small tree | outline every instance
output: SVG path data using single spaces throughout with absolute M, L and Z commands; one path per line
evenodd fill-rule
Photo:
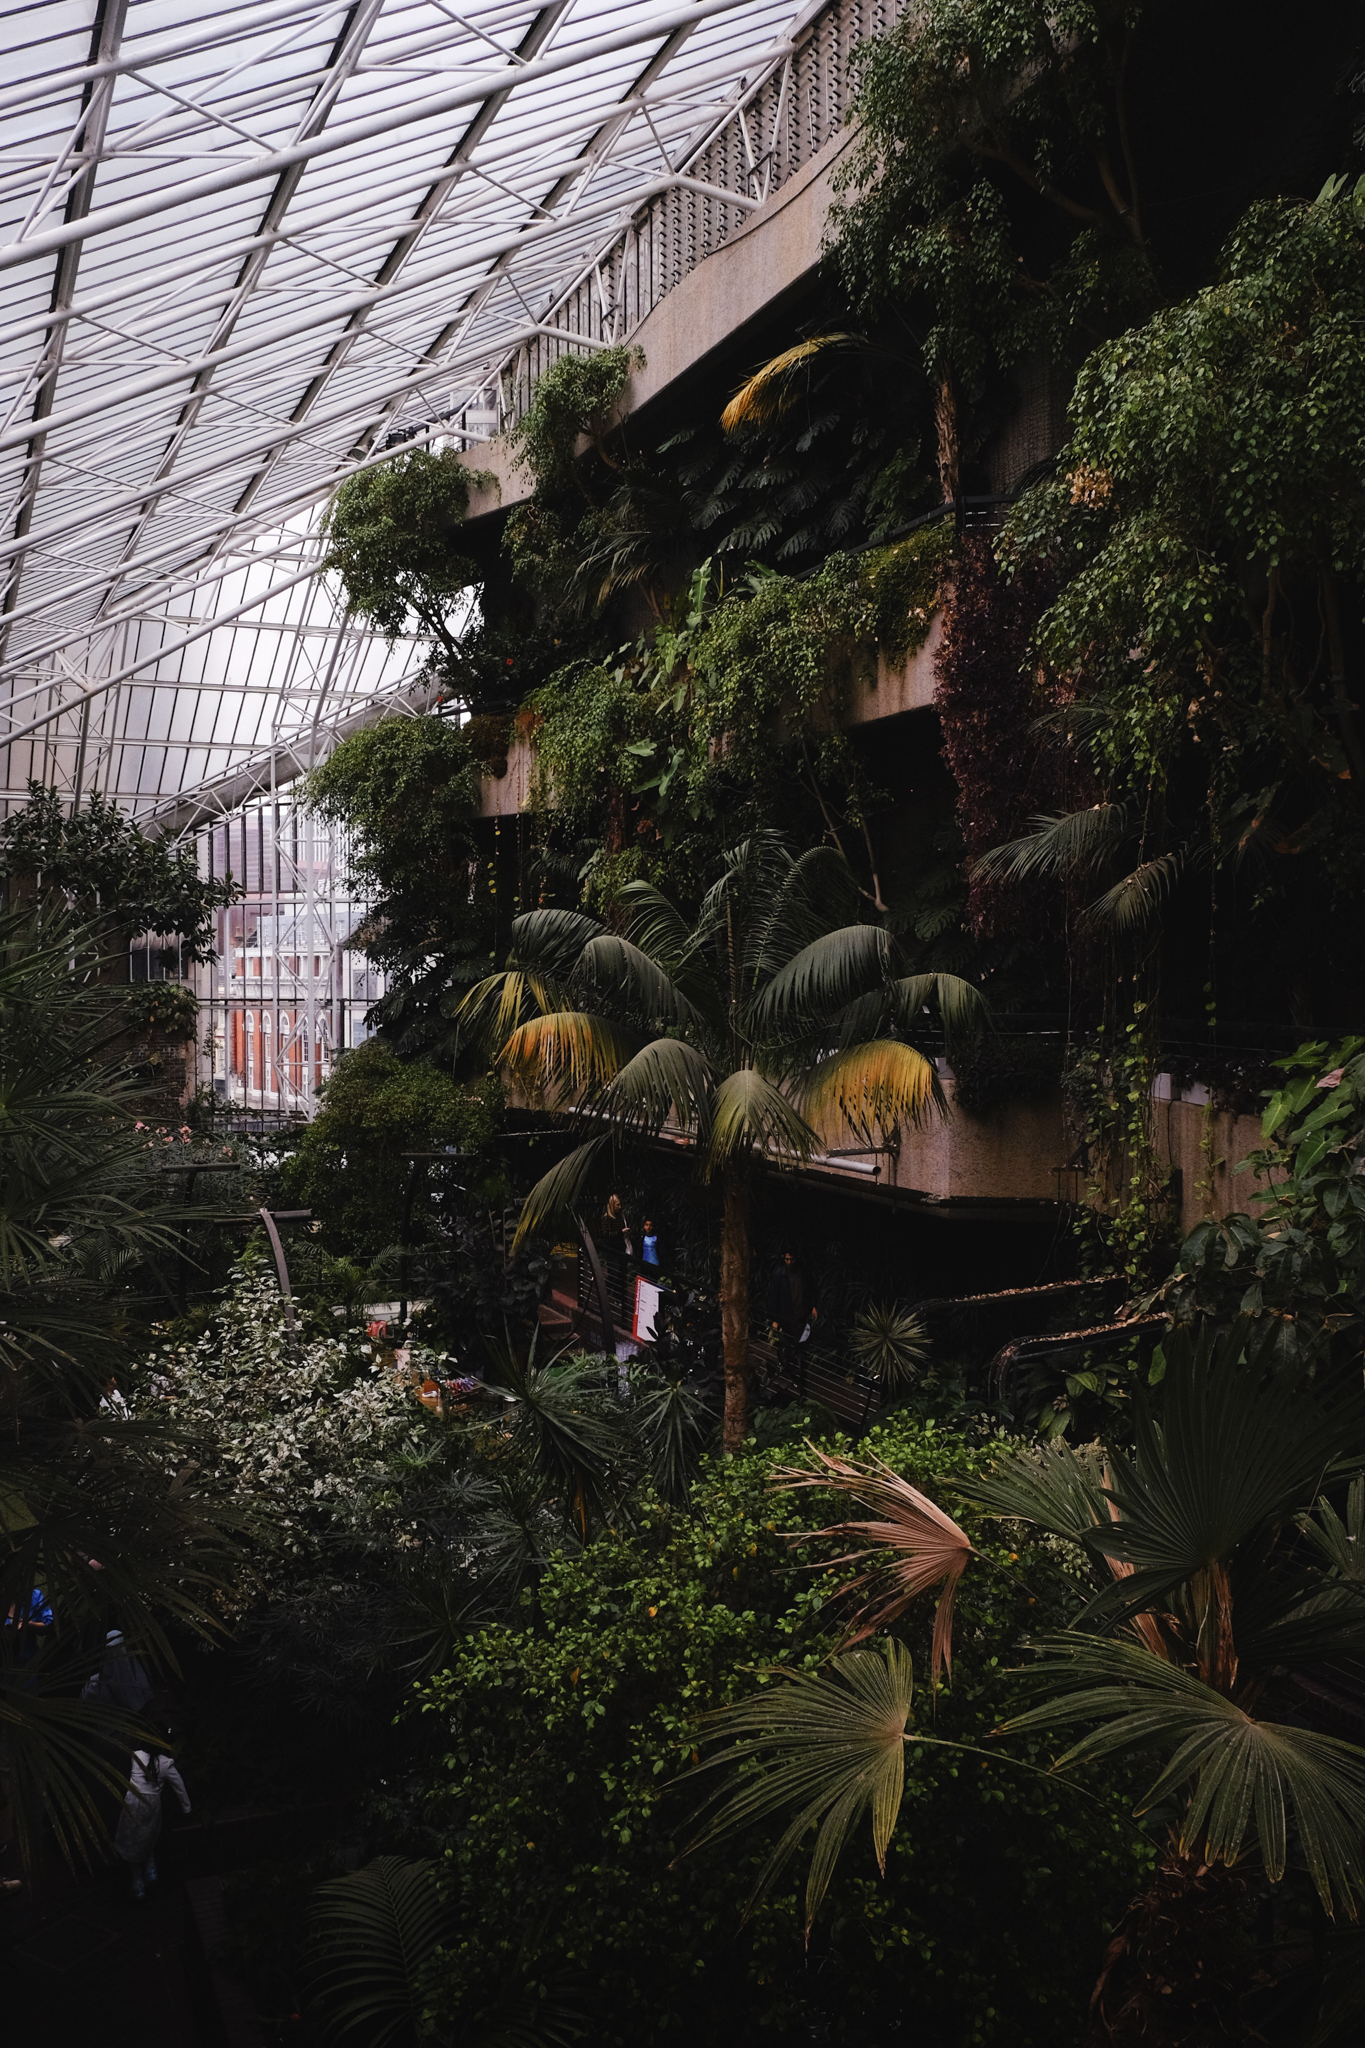
M 460 644 L 453 627 L 467 616 L 478 572 L 464 550 L 462 530 L 472 487 L 492 480 L 466 467 L 452 448 L 434 452 L 419 447 L 350 477 L 336 490 L 323 527 L 330 547 L 323 567 L 339 576 L 351 609 L 396 640 L 412 620 L 435 641 L 442 664 L 456 680 L 463 670 Z
M 821 1148 L 819 1120 L 837 1117 L 866 1133 L 922 1121 L 941 1097 L 932 1060 L 915 1044 L 932 1000 L 951 1034 L 979 1020 L 982 1000 L 971 986 L 951 975 L 903 975 L 894 941 L 880 924 L 853 922 L 861 899 L 845 862 L 825 847 L 794 855 L 776 835 L 764 832 L 732 851 L 693 924 L 653 885 L 633 882 L 619 895 L 627 926 L 621 934 L 582 912 L 541 909 L 515 921 L 513 965 L 472 992 L 464 1011 L 488 1033 L 510 1078 L 594 1131 L 527 1196 L 519 1233 L 548 1226 L 578 1202 L 600 1152 L 617 1137 L 655 1138 L 667 1123 L 690 1142 L 700 1176 L 718 1188 L 722 1208 L 721 1291 L 725 1385 L 724 1444 L 735 1451 L 747 1428 L 750 1315 L 750 1217 L 754 1175 L 765 1161 L 797 1165 Z
M 387 974 L 389 985 L 373 1016 L 404 1050 L 431 1050 L 450 1032 L 441 1007 L 446 997 L 471 985 L 488 958 L 491 922 L 485 892 L 475 888 L 473 865 L 477 851 L 472 827 L 479 810 L 479 773 L 465 730 L 447 718 L 392 716 L 349 736 L 307 779 L 304 799 L 314 813 L 350 833 L 350 881 L 371 904 L 369 915 L 350 941 Z
M 185 957 L 196 963 L 213 959 L 213 911 L 234 901 L 240 890 L 231 877 L 213 881 L 200 876 L 194 847 L 146 837 L 118 806 L 94 791 L 74 814 L 68 814 L 56 789 L 31 780 L 27 806 L 0 823 L 0 878 L 10 891 L 20 879 L 63 894 L 98 946 L 126 944 L 143 932 L 180 936 Z

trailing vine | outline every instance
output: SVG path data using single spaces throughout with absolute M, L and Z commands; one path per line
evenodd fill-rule
M 1062 1083 L 1078 1139 L 1077 1156 L 1086 1175 L 1084 1203 L 1075 1220 L 1079 1236 L 1092 1249 L 1097 1235 L 1107 1269 L 1121 1272 L 1134 1290 L 1151 1285 L 1163 1260 L 1176 1250 L 1178 1218 L 1173 1214 L 1171 1174 L 1157 1158 L 1152 1117 L 1152 1085 L 1155 1069 L 1146 1005 L 1137 1000 L 1133 1015 L 1120 1028 L 1100 1026 L 1094 1039 L 1079 1050 L 1064 1073 Z
M 595 456 L 610 472 L 621 468 L 621 459 L 607 443 L 632 372 L 645 367 L 645 353 L 635 345 L 625 345 L 579 354 L 565 354 L 538 378 L 526 410 L 506 438 L 534 481 L 538 497 L 566 489 L 578 491 L 590 503 L 594 498 L 590 468 L 580 459 L 578 443 L 586 438 Z
M 969 873 L 968 922 L 979 937 L 1003 928 L 1038 930 L 1047 920 L 1048 900 L 1036 887 L 1025 891 L 974 865 L 990 849 L 1024 827 L 1030 814 L 1048 808 L 1062 792 L 1061 757 L 1039 732 L 1038 721 L 1057 694 L 1044 688 L 1037 663 L 1029 661 L 1030 641 L 1053 586 L 1045 567 L 1005 580 L 988 540 L 968 535 L 958 550 L 936 664 L 935 704 L 940 718 L 945 753 L 958 787 L 957 811 Z
M 532 801 L 539 813 L 573 827 L 605 815 L 603 854 L 614 860 L 632 848 L 637 864 L 690 829 L 718 818 L 743 789 L 746 802 L 772 803 L 780 786 L 797 784 L 814 804 L 831 840 L 866 856 L 874 901 L 882 907 L 869 821 L 881 793 L 871 788 L 840 726 L 852 690 L 875 679 L 878 644 L 893 659 L 903 659 L 927 637 L 952 539 L 942 527 L 863 556 L 834 555 L 806 579 L 755 569 L 727 591 L 708 562 L 698 570 L 672 616 L 609 662 L 577 662 L 560 671 L 530 700 L 536 723 Z

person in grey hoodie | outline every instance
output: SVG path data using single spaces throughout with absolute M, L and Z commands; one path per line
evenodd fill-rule
M 114 1847 L 120 1858 L 130 1866 L 134 1899 L 144 1899 L 146 1886 L 157 1881 L 154 1851 L 162 1827 L 162 1788 L 170 1786 L 185 1813 L 190 1812 L 190 1801 L 179 1772 L 170 1756 L 161 1750 L 140 1749 L 133 1752 L 129 1784 L 115 1834 Z

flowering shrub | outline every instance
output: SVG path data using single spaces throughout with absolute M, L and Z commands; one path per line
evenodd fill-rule
M 425 1467 L 441 1450 L 440 1430 L 415 1396 L 415 1382 L 448 1366 L 443 1357 L 413 1346 L 402 1371 L 373 1346 L 336 1335 L 292 1337 L 276 1282 L 250 1255 L 236 1269 L 215 1323 L 193 1343 L 166 1343 L 145 1364 L 133 1402 L 142 1415 L 164 1414 L 163 1404 L 173 1404 L 179 1432 L 204 1442 L 207 1454 L 244 1500 L 266 1508 L 264 1574 L 287 1563 L 291 1570 L 316 1555 L 324 1539 L 341 1537 L 358 1548 L 403 1541 L 403 1477 Z

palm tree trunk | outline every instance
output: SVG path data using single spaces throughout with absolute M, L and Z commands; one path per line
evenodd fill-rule
M 725 1397 L 722 1446 L 727 1455 L 739 1450 L 746 1432 L 748 1411 L 748 1367 L 750 1299 L 750 1183 L 746 1164 L 732 1162 L 725 1174 L 721 1253 L 721 1299 Z
M 1223 1865 L 1204 1866 L 1197 1855 L 1183 1855 L 1173 1843 L 1160 1860 L 1149 1889 L 1130 1906 L 1112 1940 L 1092 2000 L 1084 2048 L 1192 2048 L 1217 2043 L 1219 2048 L 1249 2048 L 1263 2039 L 1248 2014 L 1257 1963 L 1246 1878 Z

